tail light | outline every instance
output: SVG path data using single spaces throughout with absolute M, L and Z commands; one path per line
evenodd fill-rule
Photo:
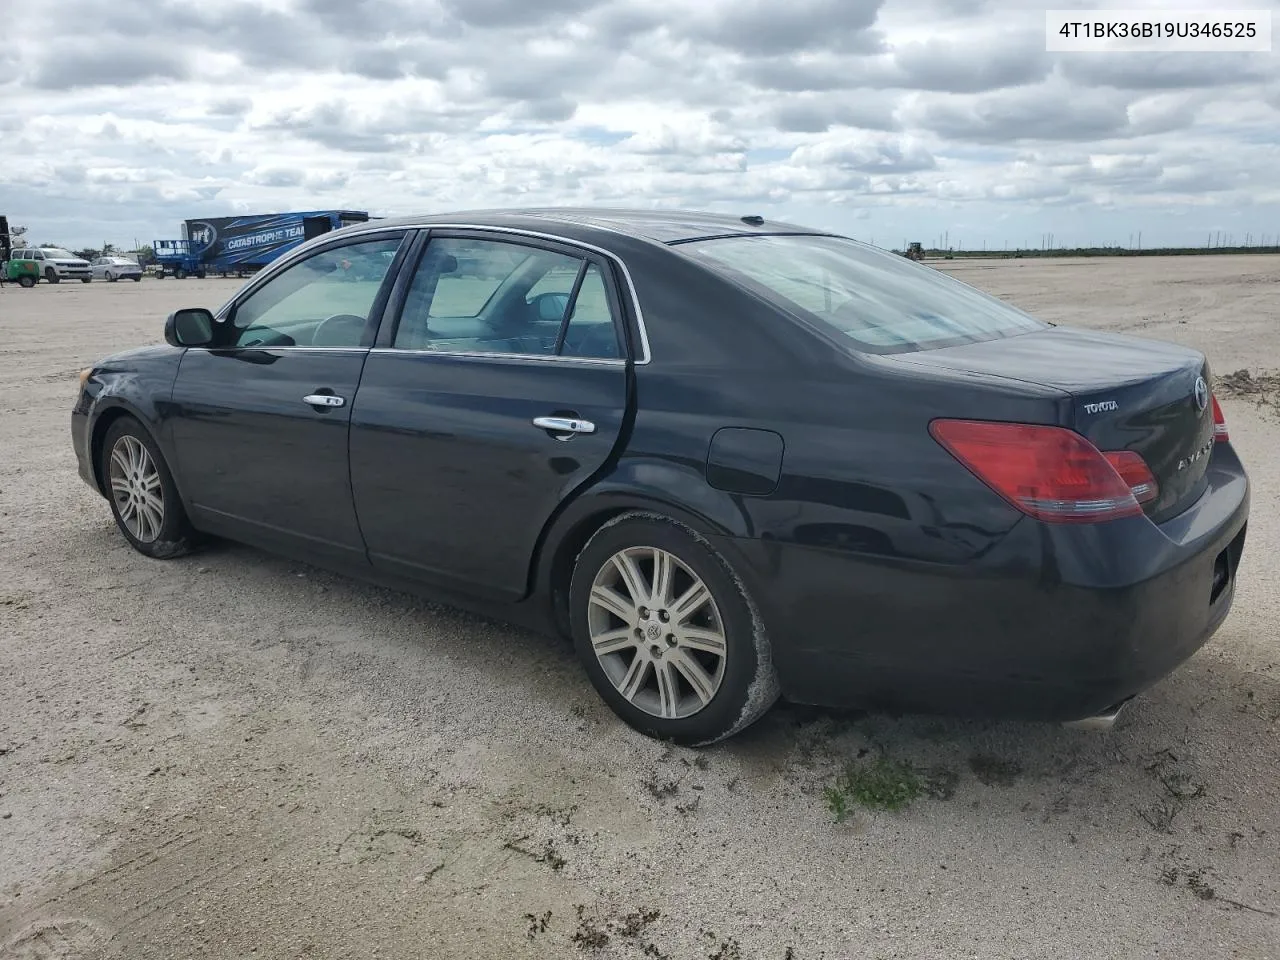
M 1126 451 L 1107 457 L 1079 433 L 1062 427 L 979 421 L 937 420 L 930 424 L 930 434 L 968 469 L 1023 513 L 1047 522 L 1096 522 L 1143 514 L 1134 485 L 1146 500 L 1155 496 L 1155 481 L 1139 456 Z
M 1214 440 L 1218 442 L 1224 442 L 1229 440 L 1229 435 L 1222 410 L 1216 396 L 1211 394 L 1214 429 Z
M 1110 451 L 1103 454 L 1124 481 L 1139 504 L 1145 503 L 1156 498 L 1158 494 L 1158 485 L 1148 466 L 1139 453 L 1132 451 Z

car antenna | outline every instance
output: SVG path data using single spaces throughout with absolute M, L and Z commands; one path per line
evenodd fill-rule
M 749 225 L 756 226 L 760 226 L 764 224 L 764 218 L 759 215 L 745 215 L 740 218 L 742 222 Z

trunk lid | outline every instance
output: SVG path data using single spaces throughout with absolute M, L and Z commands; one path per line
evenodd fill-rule
M 1058 389 L 1069 396 L 1069 408 L 1063 423 L 1081 433 L 1102 451 L 1132 450 L 1143 458 L 1158 484 L 1158 495 L 1142 505 L 1152 521 L 1167 520 L 1195 501 L 1205 487 L 1205 473 L 1213 450 L 1214 434 L 1210 371 L 1204 355 L 1187 347 L 1117 334 L 1052 326 L 1040 331 L 1000 339 L 893 356 L 892 360 L 939 369 L 981 374 Z

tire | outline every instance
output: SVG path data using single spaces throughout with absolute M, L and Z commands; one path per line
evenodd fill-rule
M 107 281 L 112 283 L 117 282 L 118 278 L 113 274 L 109 271 L 107 271 L 104 276 Z
M 113 516 L 118 528 L 133 548 L 146 556 L 156 559 L 170 559 L 189 553 L 195 546 L 196 534 L 187 517 L 173 479 L 162 454 L 152 438 L 136 419 L 126 416 L 111 423 L 103 440 L 100 457 L 100 470 Z M 132 511 L 126 494 L 135 501 L 144 490 L 153 493 L 157 488 L 160 494 L 159 521 L 154 509 L 148 510 L 134 505 Z M 140 483 L 130 479 L 139 475 L 143 476 Z
M 91 282 L 93 278 L 81 278 L 81 282 L 87 284 Z
M 18 280 L 19 285 L 23 288 L 29 289 L 35 286 L 37 282 L 37 278 L 30 275 L 23 275 Z
M 45 277 L 48 283 L 52 284 L 56 284 L 60 282 L 60 278 L 52 266 L 45 269 Z
M 721 555 L 699 534 L 667 517 L 645 513 L 628 513 L 610 521 L 592 536 L 577 557 L 570 583 L 570 619 L 576 651 L 599 695 L 624 722 L 646 736 L 687 746 L 704 746 L 737 734 L 764 715 L 778 698 L 779 688 L 765 627 L 742 582 Z M 674 604 L 695 594 L 695 580 L 705 588 L 707 599 L 688 606 L 682 616 Z M 668 575 L 656 601 L 652 585 L 659 556 Z M 596 601 L 596 587 L 611 590 L 614 600 L 611 609 Z M 602 636 L 608 649 L 597 656 Z
M 136 275 L 131 278 L 134 282 L 140 282 L 142 278 L 141 275 Z
M 187 275 L 185 269 L 181 268 L 176 268 L 173 274 L 174 278 L 180 280 L 185 279 Z

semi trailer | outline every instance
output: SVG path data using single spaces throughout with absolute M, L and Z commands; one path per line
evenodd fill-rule
M 367 222 L 370 218 L 366 211 L 330 210 L 191 219 L 180 223 L 181 239 L 153 241 L 156 272 L 162 276 L 181 278 L 214 274 L 243 276 L 258 270 L 282 254 L 309 239 L 355 223 Z

